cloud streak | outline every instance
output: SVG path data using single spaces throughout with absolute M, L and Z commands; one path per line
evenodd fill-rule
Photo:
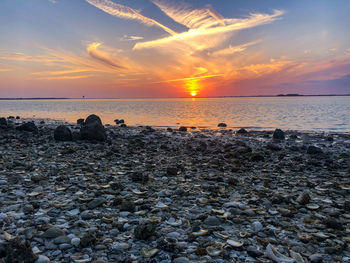
M 108 66 L 118 69 L 125 69 L 127 68 L 119 63 L 117 63 L 107 56 L 109 55 L 104 52 L 100 51 L 99 52 L 98 47 L 102 44 L 100 43 L 96 43 L 96 42 L 89 45 L 88 44 L 87 50 L 88 54 L 94 59 Z
M 192 29 L 182 33 L 168 37 L 150 41 L 137 43 L 133 49 L 155 48 L 170 44 L 175 42 L 180 43 L 184 43 L 189 45 L 193 48 L 199 50 L 211 47 L 210 45 L 198 45 L 203 38 L 207 39 L 214 36 L 216 37 L 224 34 L 254 27 L 266 24 L 271 23 L 279 17 L 285 13 L 280 10 L 276 10 L 271 14 L 251 14 L 248 18 L 242 19 L 225 19 L 226 26 L 205 27 L 201 27 L 197 29 Z
M 171 29 L 151 18 L 145 16 L 140 13 L 136 10 L 132 8 L 119 4 L 113 2 L 109 0 L 86 0 L 88 3 L 92 5 L 113 16 L 119 17 L 121 18 L 137 20 L 147 25 L 152 26 L 157 26 L 159 27 L 168 33 L 172 35 L 176 35 L 177 33 Z

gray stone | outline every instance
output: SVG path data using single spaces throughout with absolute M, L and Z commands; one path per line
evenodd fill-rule
M 175 259 L 174 258 L 173 263 L 189 263 L 190 261 L 188 258 L 184 257 L 179 257 Z
M 65 235 L 64 234 L 63 230 L 59 229 L 61 228 L 53 227 L 52 227 L 47 230 L 46 231 L 42 236 L 42 237 L 47 238 L 55 238 L 61 236 Z
M 217 226 L 221 223 L 219 219 L 217 217 L 213 216 L 209 216 L 204 220 L 204 224 L 210 226 Z
M 37 263 L 50 263 L 51 262 L 49 258 L 43 255 L 39 255 L 38 259 L 34 262 Z
M 102 197 L 98 197 L 100 198 L 97 198 L 89 202 L 87 205 L 89 209 L 93 209 L 104 204 L 106 200 Z

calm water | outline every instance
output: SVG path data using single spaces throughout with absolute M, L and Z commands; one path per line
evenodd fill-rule
M 102 99 L 86 100 L 36 100 L 0 101 L 0 116 L 18 115 L 24 118 L 47 118 L 67 121 L 75 123 L 78 118 L 85 117 L 92 113 L 98 114 L 104 123 L 113 124 L 114 119 L 124 119 L 128 125 L 147 125 L 159 127 L 167 126 L 176 127 L 180 125 L 211 128 L 216 128 L 219 122 L 225 122 L 231 128 L 237 128 L 244 127 L 254 129 L 273 129 L 277 127 L 285 129 L 306 130 L 323 130 L 345 132 L 350 132 L 350 97 L 270 97 L 268 98 L 218 98 L 174 99 L 114 99 L 108 100 Z

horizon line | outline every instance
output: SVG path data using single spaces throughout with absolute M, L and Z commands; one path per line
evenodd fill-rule
M 216 96 L 198 97 L 200 96 L 190 97 L 191 96 L 185 97 L 88 97 L 90 98 L 82 97 L 13 97 L 5 98 L 7 97 L 0 98 L 0 100 L 67 100 L 72 99 L 70 100 L 77 99 L 85 100 L 100 99 L 181 99 L 185 98 L 190 99 L 213 98 L 224 98 L 237 97 L 235 98 L 244 97 L 310 97 L 315 96 L 313 97 L 320 96 L 350 96 L 350 94 L 279 94 L 275 95 L 232 95 Z

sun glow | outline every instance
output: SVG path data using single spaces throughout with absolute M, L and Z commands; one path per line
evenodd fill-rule
M 196 92 L 192 92 L 191 94 L 194 98 L 197 94 Z

